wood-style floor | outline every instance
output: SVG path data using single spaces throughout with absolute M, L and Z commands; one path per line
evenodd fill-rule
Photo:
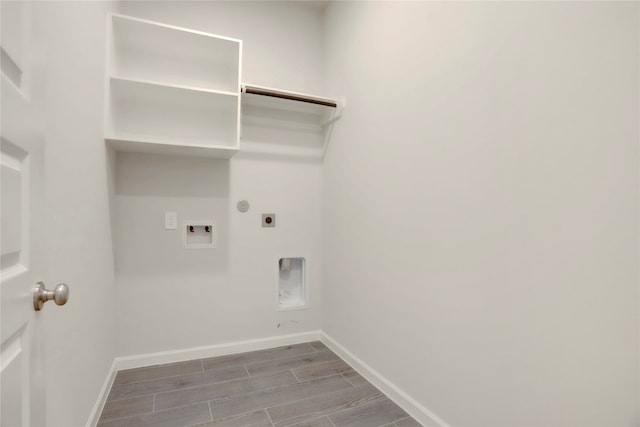
M 293 426 L 328 427 L 359 426 L 364 427 L 402 427 L 421 426 L 416 421 L 357 373 L 320 342 L 307 343 L 240 354 L 127 370 L 118 372 L 99 421 L 98 427 L 137 426 L 172 427 L 179 426 L 226 426 L 276 427 Z

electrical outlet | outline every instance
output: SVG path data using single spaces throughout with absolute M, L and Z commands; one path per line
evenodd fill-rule
M 262 214 L 262 227 L 275 227 L 275 222 L 276 218 L 274 213 L 270 213 L 268 214 Z

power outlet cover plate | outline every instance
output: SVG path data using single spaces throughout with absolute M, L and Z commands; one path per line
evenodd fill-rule
M 166 211 L 165 214 L 165 229 L 168 230 L 173 230 L 177 229 L 177 213 L 174 211 Z

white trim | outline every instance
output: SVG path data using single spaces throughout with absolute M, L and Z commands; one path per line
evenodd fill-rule
M 321 341 L 345 361 L 349 365 L 361 375 L 375 386 L 419 422 L 425 426 L 434 427 L 450 427 L 447 423 L 431 411 L 419 403 L 386 378 L 372 368 L 324 332 L 321 332 Z
M 7 281 L 15 277 L 28 271 L 27 267 L 19 262 L 15 264 L 4 269 L 0 270 L 0 275 L 3 281 Z
M 98 398 L 89 416 L 88 421 L 86 425 L 88 427 L 96 427 L 104 407 L 105 403 L 114 381 L 117 372 L 116 367 L 116 360 L 114 359 L 101 389 L 99 393 Z
M 238 92 L 232 92 L 196 86 L 192 86 L 162 82 L 154 80 L 137 78 L 115 75 L 111 75 L 108 79 L 127 82 L 136 84 L 154 86 L 164 88 L 169 88 L 202 93 L 206 93 L 224 96 L 239 97 Z
M 178 362 L 203 358 L 220 356 L 258 350 L 319 340 L 321 335 L 321 331 L 312 331 L 308 332 L 241 341 L 177 350 L 120 357 L 118 357 L 114 360 L 117 370 L 129 369 L 168 363 Z
M 214 38 L 236 43 L 241 43 L 241 40 L 211 33 L 205 32 L 183 27 L 176 26 L 155 21 L 148 20 L 126 15 L 111 12 L 109 15 L 109 19 L 113 20 L 115 18 L 125 20 L 132 21 L 149 25 L 183 32 L 206 37 L 210 38 Z
M 186 349 L 136 355 L 115 358 L 110 369 L 86 424 L 87 427 L 95 427 L 97 424 L 118 371 L 122 370 L 197 359 L 208 357 L 213 357 L 271 348 L 319 340 L 321 336 L 321 331 L 317 330 L 308 332 L 241 341 L 208 346 L 197 347 Z
M 124 134 L 113 133 L 105 135 L 104 139 L 113 146 L 116 151 L 146 152 L 153 153 L 176 154 L 198 156 L 204 156 L 227 159 L 232 157 L 238 150 L 238 146 L 213 145 L 202 142 L 188 142 L 184 143 L 174 139 L 165 139 L 161 137 L 151 136 L 135 136 Z

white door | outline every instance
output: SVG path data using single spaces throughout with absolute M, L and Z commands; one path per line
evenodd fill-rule
M 2 71 L 0 87 L 0 134 L 1 138 L 0 151 L 0 247 L 1 251 L 0 274 L 0 427 L 45 426 L 44 360 L 41 316 L 51 307 L 37 313 L 34 309 L 32 290 L 37 281 L 42 280 L 43 258 L 43 219 L 42 212 L 44 199 L 43 178 L 43 166 L 44 144 L 35 119 L 36 115 L 29 99 L 29 45 L 28 41 L 29 3 L 0 1 L 0 67 Z

